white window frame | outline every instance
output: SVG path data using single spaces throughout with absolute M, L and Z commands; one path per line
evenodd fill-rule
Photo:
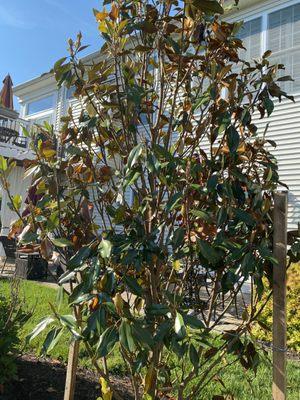
M 36 96 L 28 98 L 24 101 L 23 110 L 23 118 L 28 121 L 30 121 L 34 125 L 35 121 L 40 119 L 45 118 L 45 120 L 50 116 L 51 116 L 50 120 L 50 124 L 54 124 L 56 113 L 57 104 L 58 98 L 58 91 L 52 89 L 51 91 L 43 92 Z M 51 97 L 49 96 L 53 96 L 53 104 L 52 108 L 46 109 L 35 113 L 29 114 L 28 113 L 28 107 L 31 102 L 33 102 L 37 101 L 46 97 Z
M 228 18 L 225 19 L 229 22 L 234 22 L 242 20 L 246 22 L 259 17 L 263 17 L 262 30 L 266 36 L 268 24 L 268 16 L 269 14 L 297 4 L 300 4 L 300 0 L 289 0 L 285 1 L 283 0 L 275 1 L 277 0 L 272 0 L 267 2 L 263 5 L 256 6 L 233 14 Z
M 268 17 L 271 13 L 282 10 L 291 6 L 295 5 L 300 4 L 300 0 L 288 0 L 290 1 L 278 0 L 280 1 L 272 0 L 274 1 L 269 1 L 258 9 L 257 5 L 254 7 L 234 14 L 226 20 L 229 22 L 236 22 L 242 20 L 245 22 L 247 22 L 257 18 L 262 18 L 261 43 L 261 56 L 268 50 L 267 42 L 268 24 Z
M 44 113 L 50 112 L 54 110 L 55 108 L 56 99 L 55 98 L 55 93 L 54 91 L 46 94 L 40 95 L 38 97 L 32 98 L 26 102 L 26 104 L 25 113 L 26 117 L 30 118 L 33 116 L 35 116 Z M 29 106 L 30 104 L 49 97 L 52 97 L 53 99 L 53 106 L 49 108 L 39 111 L 29 114 L 28 112 Z

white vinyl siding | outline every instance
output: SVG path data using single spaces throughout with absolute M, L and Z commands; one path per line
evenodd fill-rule
M 79 118 L 84 108 L 83 104 L 77 99 L 67 100 L 68 104 L 69 103 L 67 107 L 68 110 L 68 107 L 71 107 L 74 121 L 77 123 L 79 122 Z
M 297 229 L 297 225 L 300 220 L 300 132 L 300 116 L 299 109 L 300 95 L 295 95 L 295 104 L 288 100 L 283 100 L 280 104 L 276 100 L 275 110 L 271 117 L 266 119 L 261 120 L 258 115 L 253 121 L 258 127 L 260 134 L 263 134 L 266 124 L 270 123 L 266 138 L 274 140 L 278 146 L 274 149 L 272 147 L 272 152 L 278 160 L 280 180 L 288 186 L 289 193 L 288 216 L 288 229 Z M 284 187 L 281 187 L 280 190 L 288 190 Z
M 296 229 L 300 218 L 300 115 L 299 111 L 300 95 L 300 1 L 283 1 L 276 1 L 262 2 L 260 9 L 256 6 L 239 13 L 231 19 L 236 21 L 245 20 L 245 29 L 241 31 L 240 36 L 245 42 L 246 47 L 252 46 L 252 49 L 248 50 L 245 58 L 254 53 L 256 58 L 257 44 L 253 39 L 248 37 L 259 19 L 263 20 L 260 41 L 256 33 L 252 34 L 260 44 L 262 55 L 267 49 L 272 51 L 271 62 L 284 64 L 286 69 L 280 75 L 291 75 L 296 82 L 280 82 L 281 89 L 295 96 L 295 103 L 285 99 L 280 103 L 276 100 L 274 112 L 270 118 L 261 120 L 258 114 L 253 121 L 258 127 L 258 132 L 262 135 L 268 122 L 269 124 L 267 138 L 276 141 L 277 147 L 271 150 L 278 160 L 280 180 L 289 187 L 288 224 L 288 229 Z M 287 190 L 282 186 L 281 190 Z

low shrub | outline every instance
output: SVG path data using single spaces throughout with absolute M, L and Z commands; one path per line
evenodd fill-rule
M 19 341 L 18 334 L 24 324 L 30 316 L 30 313 L 24 310 L 21 304 L 18 294 L 18 286 L 17 282 L 13 282 L 11 288 L 11 292 L 9 296 L 0 295 L 0 392 L 2 391 L 5 384 L 16 376 L 16 366 L 15 357 Z
M 299 305 L 300 291 L 300 264 L 292 264 L 288 270 L 287 289 L 287 338 L 288 348 L 293 351 L 300 352 L 300 309 Z M 265 341 L 272 341 L 272 325 L 273 321 L 272 306 L 272 300 L 270 300 L 265 307 L 262 312 L 259 319 L 259 323 L 255 325 L 253 333 L 257 339 Z M 263 304 L 268 294 L 267 292 L 261 302 Z

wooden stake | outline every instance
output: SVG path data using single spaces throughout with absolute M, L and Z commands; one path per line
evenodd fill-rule
M 273 400 L 286 400 L 286 348 L 287 344 L 286 325 L 286 278 L 287 256 L 287 192 L 276 192 L 274 198 L 274 257 L 278 260 L 278 264 L 274 265 L 273 274 L 273 360 Z
M 66 378 L 64 397 L 64 400 L 74 400 L 75 387 L 76 381 L 76 374 L 78 363 L 79 345 L 79 341 L 72 341 L 72 342 L 69 348 L 68 362 Z

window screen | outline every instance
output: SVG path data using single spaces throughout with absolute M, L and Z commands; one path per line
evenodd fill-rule
M 66 99 L 69 100 L 74 99 L 74 93 L 76 89 L 75 86 L 71 86 L 73 87 L 68 88 L 66 94 Z
M 262 18 L 261 17 L 245 22 L 239 33 L 238 37 L 244 42 L 244 47 L 247 49 L 241 51 L 240 58 L 246 61 L 250 61 L 255 58 L 260 58 L 262 51 L 262 42 L 261 38 L 262 30 Z
M 295 82 L 286 82 L 281 84 L 282 89 L 288 92 L 300 91 L 300 4 L 296 4 L 296 5 L 285 8 L 269 14 L 268 19 L 267 46 L 273 53 L 272 58 L 272 62 L 285 64 L 286 70 L 281 72 L 282 75 L 291 75 L 295 80 Z

